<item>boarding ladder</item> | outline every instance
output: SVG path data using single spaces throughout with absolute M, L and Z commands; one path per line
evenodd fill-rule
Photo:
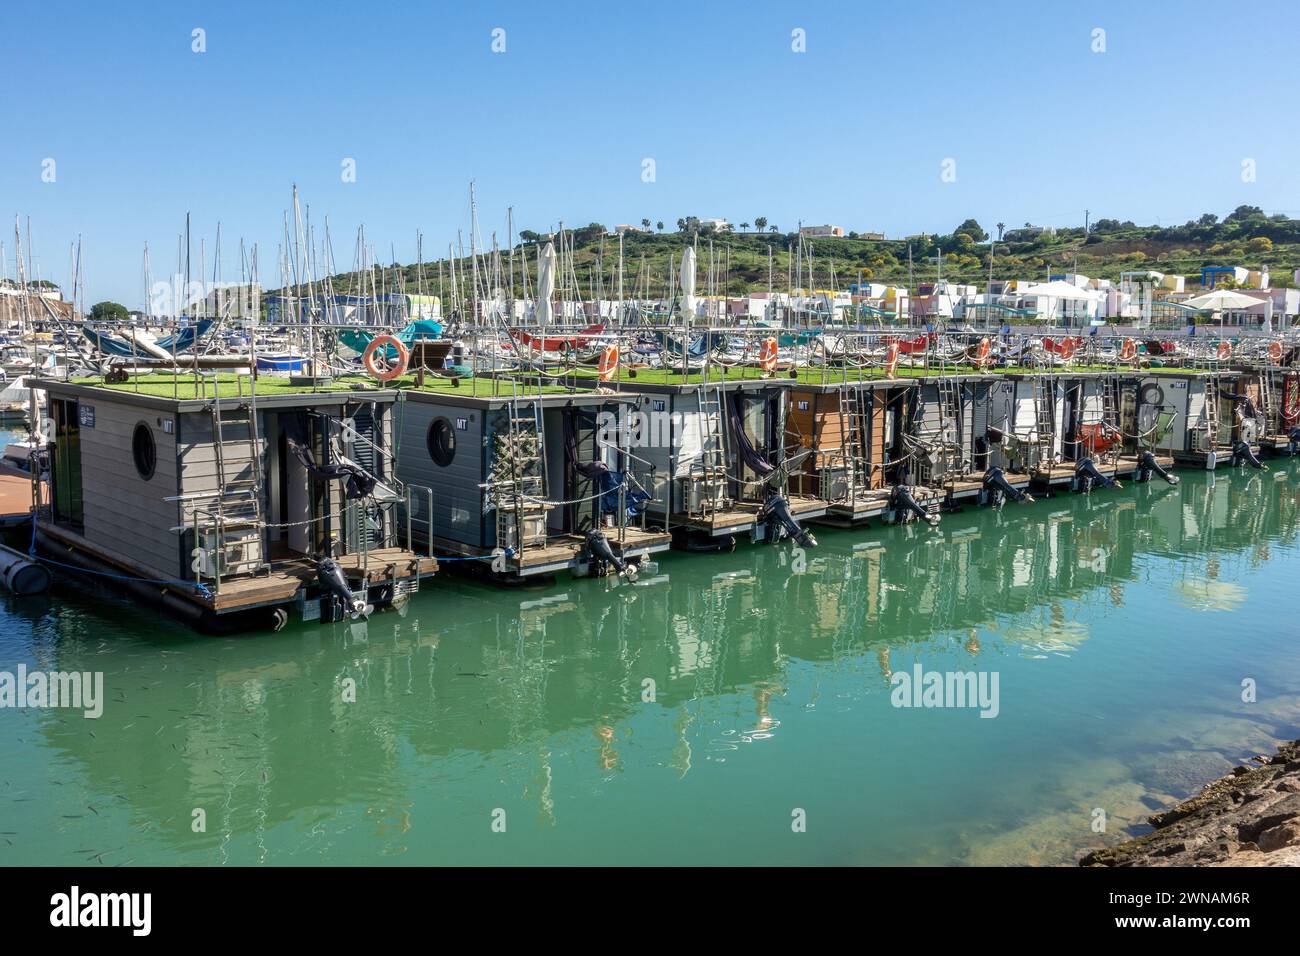
M 1281 434 L 1284 430 L 1279 416 L 1274 373 L 1268 369 L 1263 369 L 1259 375 L 1260 395 L 1260 414 L 1263 420 L 1263 435 Z
M 1205 452 L 1213 458 L 1218 444 L 1219 418 L 1220 376 L 1215 372 L 1210 375 L 1205 386 L 1204 419 Z
M 498 432 L 492 478 L 496 515 L 496 538 L 499 546 L 512 547 L 520 556 L 527 547 L 544 543 L 546 534 L 545 522 L 544 439 L 541 402 L 533 400 L 526 409 L 518 398 L 513 398 L 506 409 L 507 417 L 504 439 Z M 535 522 L 540 526 L 529 531 L 531 522 Z
M 216 476 L 214 493 L 203 510 L 210 519 L 209 527 L 215 532 L 220 574 L 226 576 L 247 569 L 255 571 L 269 567 L 264 558 L 263 481 L 262 452 L 254 385 L 247 395 L 243 394 L 243 376 L 236 376 L 239 393 L 232 404 L 222 404 L 219 383 L 214 383 L 213 399 L 209 406 Z M 244 556 L 230 560 L 232 553 Z M 202 546 L 195 540 L 195 548 Z
M 1033 390 L 1035 417 L 1035 445 L 1037 449 L 1037 467 L 1041 470 L 1050 471 L 1055 459 L 1054 445 L 1055 433 L 1054 415 L 1055 397 L 1055 382 L 1049 374 L 1035 375 Z
M 964 471 L 964 457 L 962 453 L 962 406 L 960 381 L 954 376 L 944 375 L 937 380 L 937 389 L 939 420 L 940 461 L 942 465 L 944 480 L 953 481 L 956 471 Z
M 1101 379 L 1102 417 L 1103 437 L 1114 438 L 1107 456 L 1116 461 L 1123 446 L 1120 407 L 1120 382 L 1117 376 L 1107 375 Z
M 720 499 L 725 499 L 726 481 L 725 437 L 723 421 L 725 397 L 721 385 L 701 383 L 697 391 L 697 407 L 700 418 L 701 440 L 701 450 L 698 465 L 692 468 L 692 478 L 698 477 L 703 486 L 702 510 L 711 510 Z
M 840 429 L 840 448 L 839 457 L 846 467 L 849 490 L 848 494 L 849 500 L 853 500 L 870 485 L 871 476 L 868 472 L 864 457 L 858 453 L 865 446 L 867 438 L 867 426 L 866 413 L 863 408 L 863 392 L 859 389 L 842 386 L 838 393 L 838 405 Z M 827 498 L 828 489 L 822 488 L 820 497 Z M 859 487 L 860 480 L 864 485 Z

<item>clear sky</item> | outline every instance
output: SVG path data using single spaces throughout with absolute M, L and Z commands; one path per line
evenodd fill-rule
M 1212 2 L 771 2 L 712 0 L 635 2 L 315 2 L 293 12 L 284 4 L 240 2 L 42 3 L 6 4 L 0 51 L 6 93 L 0 163 L 0 213 L 31 218 L 38 276 L 67 283 L 71 243 L 83 237 L 88 299 L 143 305 L 142 249 L 149 241 L 155 280 L 173 272 L 185 213 L 192 213 L 195 249 L 223 223 L 224 279 L 238 278 L 238 239 L 259 243 L 263 284 L 277 284 L 276 248 L 295 181 L 319 231 L 328 218 L 338 265 L 348 269 L 359 224 L 384 259 L 414 260 L 417 228 L 431 259 L 468 223 L 467 183 L 476 181 L 481 231 L 504 236 L 506 207 L 514 206 L 516 228 L 721 216 L 737 223 L 763 216 L 784 228 L 824 222 L 894 235 L 951 230 L 969 215 L 983 223 L 1071 225 L 1090 215 L 1171 224 L 1245 203 L 1300 216 L 1299 3 L 1283 0 L 1234 5 Z M 14 274 L 12 220 L 0 229 L 9 277 Z M 193 52 L 195 28 L 205 30 L 206 52 Z M 346 159 L 355 160 L 356 182 L 342 181 Z M 645 159 L 654 160 L 654 182 L 642 181 Z M 495 29 L 504 30 L 504 52 L 493 52 Z M 1242 180 L 1245 160 L 1254 160 L 1254 181 Z

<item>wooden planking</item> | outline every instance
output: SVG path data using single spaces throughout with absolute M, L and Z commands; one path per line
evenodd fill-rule
M 94 427 L 82 426 L 79 431 L 84 509 L 84 537 L 90 543 L 113 548 L 151 570 L 151 576 L 172 578 L 182 573 L 177 537 L 169 530 L 178 522 L 178 504 L 163 499 L 177 494 L 177 471 L 174 420 L 150 410 L 118 403 L 96 395 L 94 401 L 85 403 L 94 409 Z M 152 479 L 141 478 L 134 464 L 132 445 L 136 425 L 142 422 L 150 428 L 156 451 L 156 465 Z M 173 432 L 168 434 L 160 424 L 161 420 L 173 420 Z

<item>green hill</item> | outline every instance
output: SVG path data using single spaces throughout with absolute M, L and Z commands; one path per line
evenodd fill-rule
M 1256 207 L 1242 206 L 1221 220 L 1211 213 L 1179 226 L 1143 226 L 1106 218 L 1096 220 L 1086 234 L 1082 227 L 1039 233 L 1023 228 L 993 229 L 993 277 L 1034 279 L 1068 271 L 1116 281 L 1124 271 L 1149 270 L 1190 276 L 1189 287 L 1198 281 L 1201 266 L 1268 266 L 1274 286 L 1291 286 L 1293 269 L 1300 268 L 1300 220 L 1266 215 Z M 797 233 L 777 231 L 717 231 L 691 218 L 678 221 L 676 231 L 628 232 L 624 238 L 624 291 L 629 298 L 635 294 L 639 275 L 653 297 L 665 294 L 669 270 L 675 270 L 686 242 L 698 243 L 698 294 L 707 294 L 710 263 L 714 265 L 716 288 L 734 295 L 768 288 L 770 251 L 773 289 L 786 290 L 791 251 L 798 243 Z M 983 284 L 989 277 L 990 238 L 979 224 L 969 219 L 950 234 L 882 240 L 848 237 L 804 240 L 805 286 L 843 288 L 860 279 L 897 284 L 919 283 L 936 279 L 940 254 L 944 279 Z M 567 234 L 572 245 L 574 268 L 583 296 L 616 296 L 619 241 L 595 222 Z M 375 272 L 375 287 L 417 289 L 417 266 L 396 264 Z M 531 281 L 535 281 L 538 243 L 547 239 L 525 230 L 515 252 L 515 294 L 521 294 L 519 275 L 522 252 L 529 258 Z M 425 293 L 450 293 L 446 260 L 423 264 Z M 351 272 L 334 278 L 337 292 L 369 291 L 373 281 Z M 807 281 L 807 249 L 812 250 L 813 283 Z M 457 268 L 469 276 L 469 262 L 461 259 Z M 507 269 L 508 252 L 501 250 L 501 269 Z

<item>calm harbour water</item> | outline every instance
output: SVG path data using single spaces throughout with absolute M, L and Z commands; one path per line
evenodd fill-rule
M 212 639 L 76 581 L 37 599 L 0 595 L 0 669 L 103 671 L 106 703 L 97 721 L 68 710 L 0 710 L 0 864 L 688 863 L 1016 864 L 1072 862 L 1079 849 L 1116 841 L 1149 815 L 1300 726 L 1300 627 L 1294 607 L 1300 564 L 1300 465 L 1275 463 L 1270 473 L 1183 473 L 1181 486 L 1138 486 L 946 516 L 937 533 L 915 526 L 817 532 L 821 545 L 800 569 L 789 546 L 743 546 L 731 555 L 667 555 L 637 586 L 568 578 L 539 590 L 503 591 L 443 573 L 406 607 L 358 624 L 292 624 L 282 632 Z M 926 670 L 997 672 L 1000 712 L 892 707 L 889 675 L 920 663 Z M 1257 701 L 1241 700 L 1245 678 L 1257 682 Z M 1106 811 L 1106 834 L 1093 832 L 1096 808 Z M 195 809 L 206 814 L 206 832 L 192 832 Z M 356 681 L 356 702 L 343 700 L 346 679 Z M 796 812 L 806 815 L 806 833 L 791 830 Z

